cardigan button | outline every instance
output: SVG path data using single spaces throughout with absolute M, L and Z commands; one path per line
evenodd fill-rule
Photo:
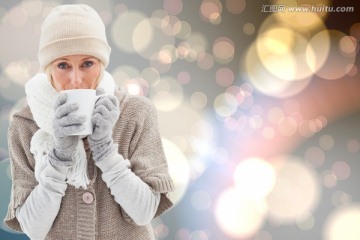
M 88 192 L 85 192 L 82 197 L 83 201 L 88 204 L 90 204 L 94 201 L 94 197 L 92 193 Z

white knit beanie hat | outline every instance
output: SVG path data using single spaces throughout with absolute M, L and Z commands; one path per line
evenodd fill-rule
M 85 55 L 89 55 L 98 58 L 103 64 L 105 68 L 107 67 L 111 50 L 107 41 L 105 27 L 100 17 L 94 9 L 87 5 L 83 4 L 77 4 L 73 5 L 61 5 L 53 8 L 42 24 L 38 56 L 41 69 L 44 71 L 48 64 L 58 58 L 65 56 L 78 54 Z

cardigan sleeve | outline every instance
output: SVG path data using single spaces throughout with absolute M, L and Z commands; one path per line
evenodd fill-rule
M 12 229 L 18 231 L 22 231 L 15 214 L 17 208 L 24 203 L 27 198 L 38 183 L 35 178 L 34 171 L 34 165 L 35 161 L 30 151 L 30 142 L 32 134 L 31 129 L 36 130 L 32 125 L 26 124 L 27 120 L 20 118 L 15 118 L 15 116 L 10 125 L 8 132 L 8 143 L 9 153 L 11 172 L 12 184 L 10 201 L 7 214 L 4 220 L 5 224 Z
M 166 194 L 174 190 L 174 185 L 169 173 L 167 160 L 165 156 L 158 125 L 156 109 L 148 98 L 141 98 L 141 100 L 136 104 L 139 120 L 136 125 L 130 145 L 129 152 L 129 158 L 131 165 L 131 170 L 146 183 L 150 186 L 153 192 L 157 193 L 161 193 L 160 202 L 155 217 L 158 216 L 171 207 L 173 204 Z

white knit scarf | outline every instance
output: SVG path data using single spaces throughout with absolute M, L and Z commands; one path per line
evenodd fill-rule
M 56 98 L 59 94 L 50 83 L 45 73 L 39 73 L 29 80 L 25 86 L 25 90 L 28 104 L 32 113 L 34 120 L 40 129 L 32 136 L 30 147 L 30 152 L 34 155 L 35 161 L 35 176 L 38 182 L 39 180 L 39 176 L 48 163 L 49 164 L 47 156 L 49 152 L 53 149 L 53 129 L 52 124 L 54 116 L 54 109 L 53 109 Z M 76 187 L 77 188 L 82 187 L 86 189 L 89 182 L 87 174 L 87 159 L 83 143 L 83 142 L 80 138 L 75 151 L 72 157 L 74 164 L 69 170 L 67 178 L 67 183 Z M 105 94 L 114 94 L 115 86 L 114 80 L 110 74 L 104 71 L 103 77 L 97 88 L 102 88 L 105 90 Z

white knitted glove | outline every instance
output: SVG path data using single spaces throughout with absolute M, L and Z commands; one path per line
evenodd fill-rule
M 99 162 L 106 156 L 116 149 L 116 145 L 113 143 L 112 134 L 113 129 L 118 119 L 120 114 L 119 103 L 118 99 L 112 95 L 102 95 L 105 93 L 103 89 L 97 89 L 97 95 L 101 95 L 97 101 L 95 104 L 95 107 L 92 118 L 92 122 L 94 126 L 94 131 L 89 137 L 89 144 L 93 154 L 93 158 L 95 162 Z
M 66 103 L 67 97 L 65 93 L 60 93 L 55 102 L 54 108 L 55 112 L 53 123 L 53 128 L 54 132 L 53 136 L 54 146 L 54 151 L 50 153 L 50 159 L 51 163 L 59 165 L 72 165 L 71 157 L 79 141 L 79 136 L 71 136 L 71 134 L 81 131 L 86 127 L 82 124 L 86 121 L 86 116 L 77 116 L 73 114 L 79 107 L 77 103 Z

